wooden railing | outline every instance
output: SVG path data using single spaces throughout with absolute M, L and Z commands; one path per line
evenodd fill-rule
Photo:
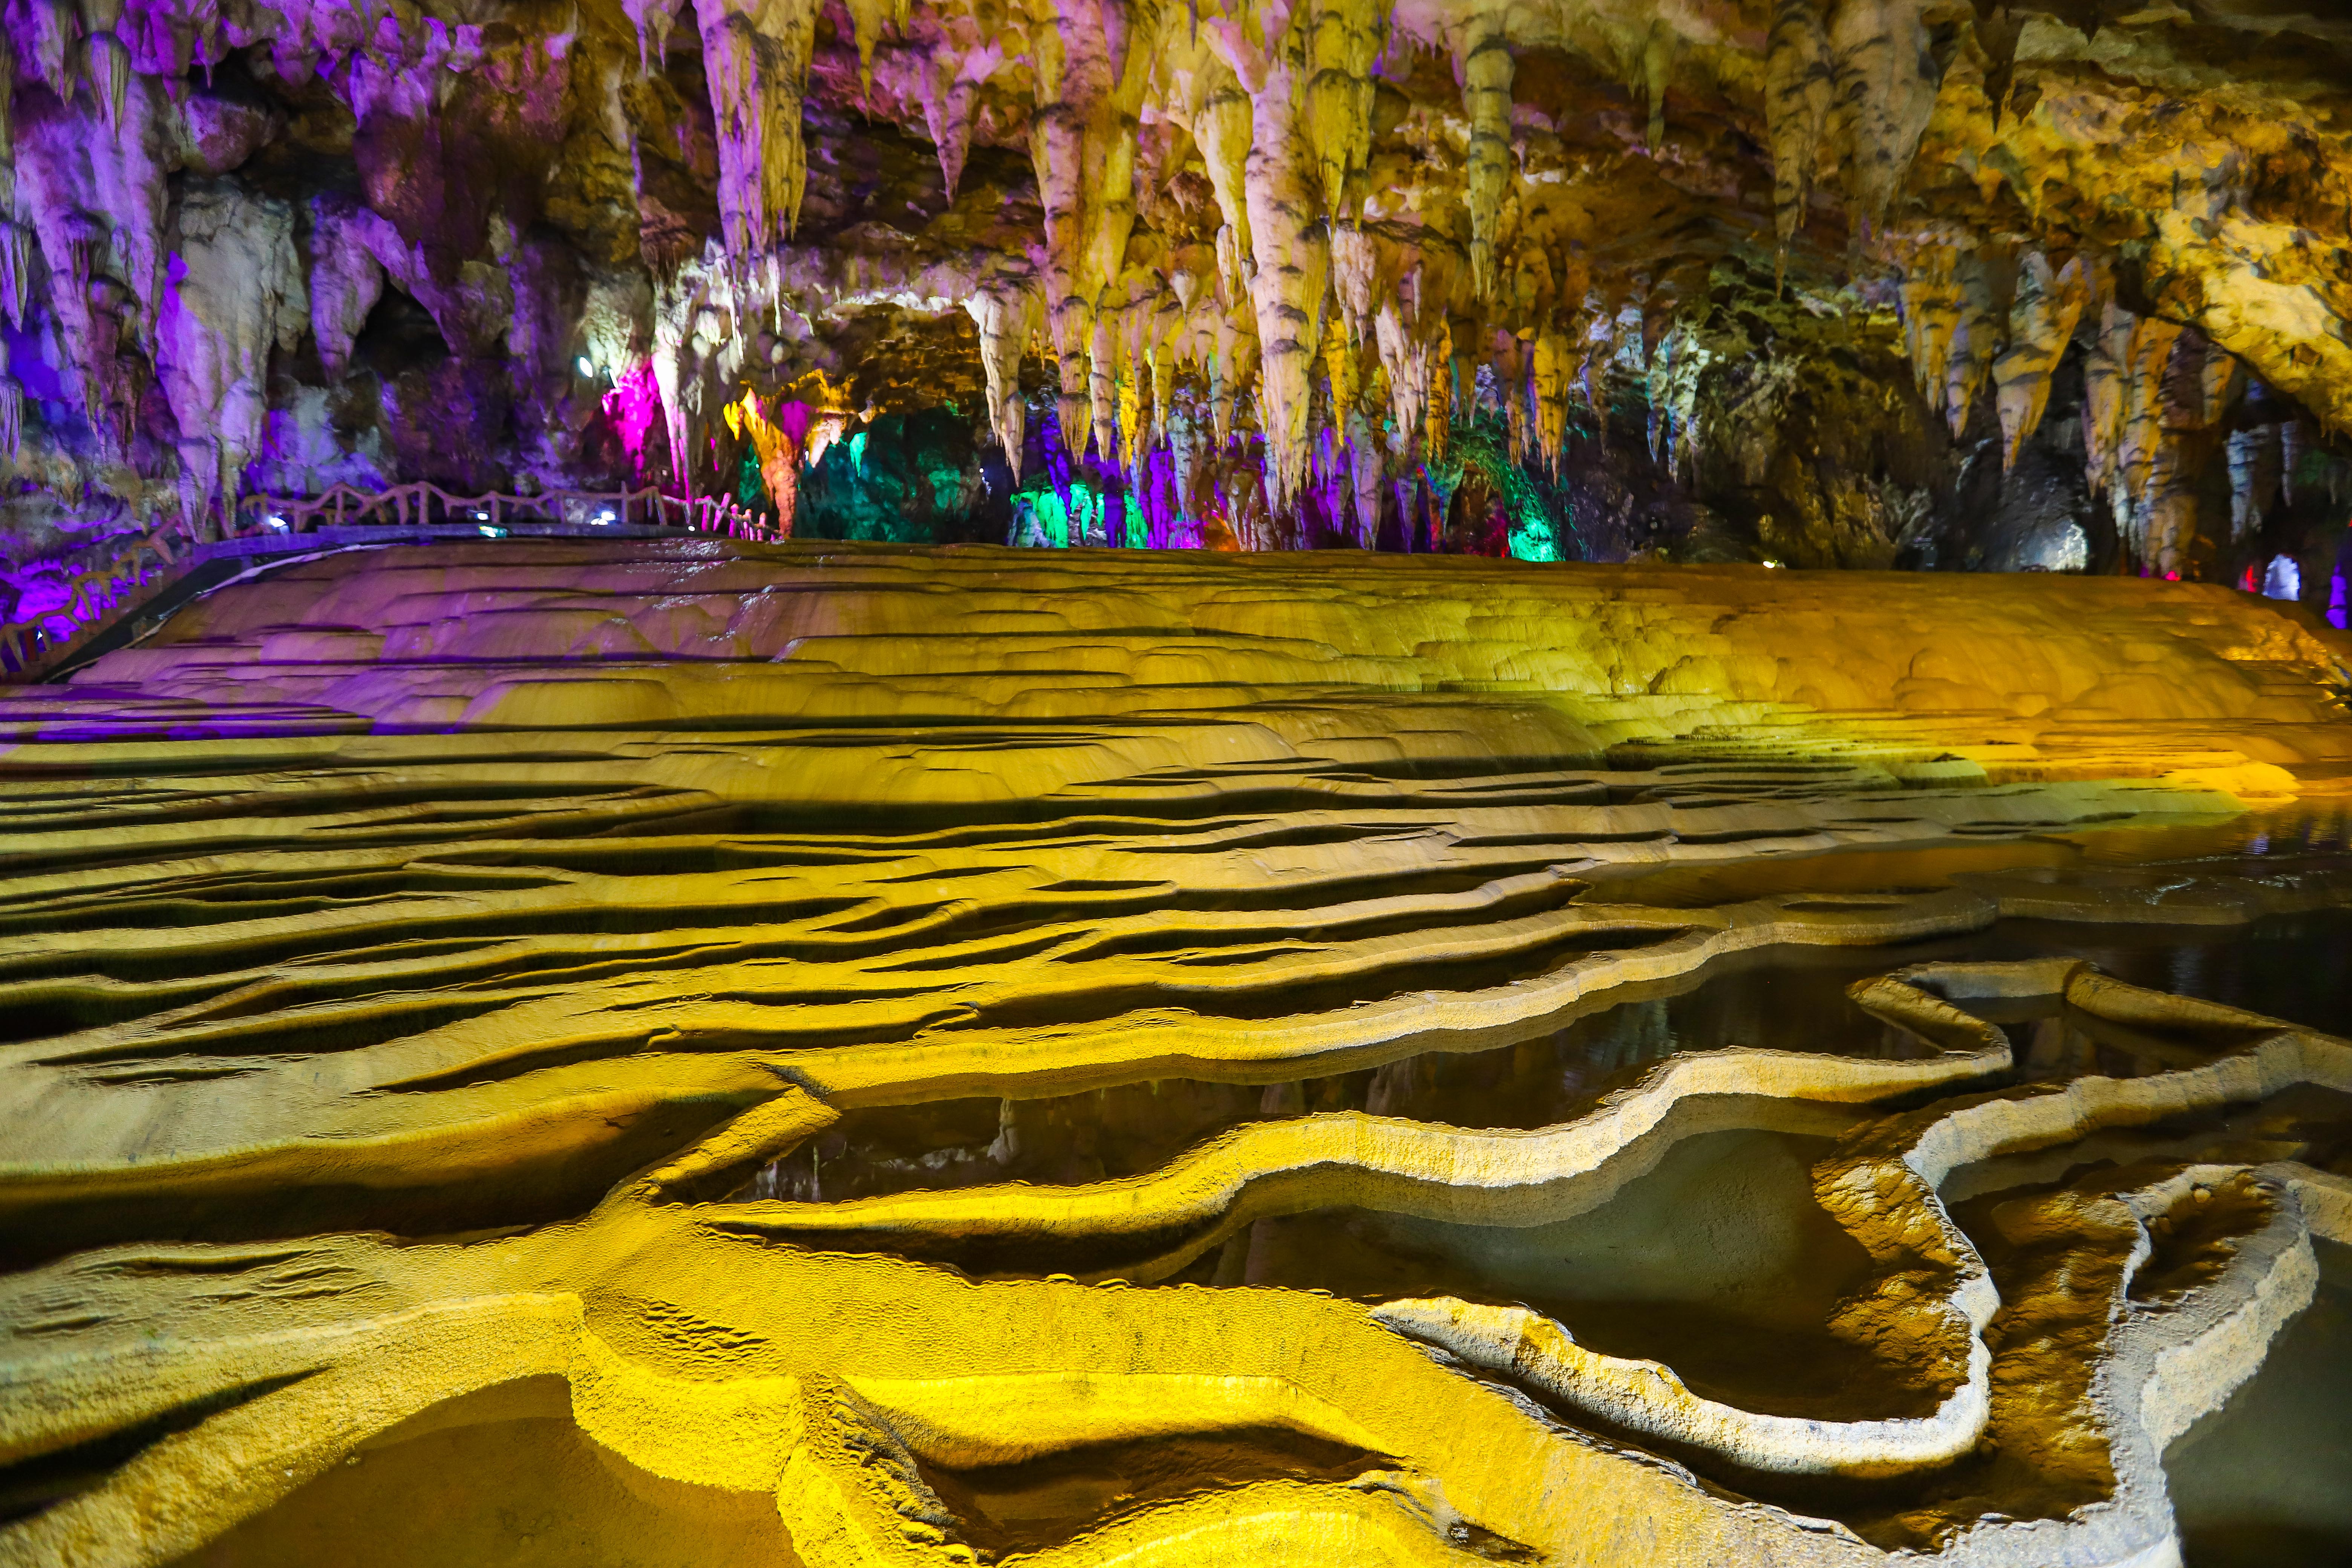
M 131 599 L 151 578 L 162 576 L 186 558 L 193 545 L 178 524 L 171 524 L 142 536 L 106 563 L 79 573 L 71 581 L 68 601 L 28 620 L 0 623 L 0 671 L 15 676 L 68 649 L 72 645 L 98 628 L 109 613 Z M 49 622 L 61 615 L 74 623 L 71 632 L 60 634 L 49 630 Z
M 257 494 L 241 498 L 236 512 L 240 534 L 267 530 L 295 532 L 354 526 L 476 525 L 499 529 L 521 522 L 589 533 L 594 528 L 616 525 L 670 527 L 741 538 L 771 538 L 760 516 L 727 497 L 671 497 L 654 488 L 613 491 L 552 490 L 529 494 L 494 492 L 465 497 L 422 480 L 370 492 L 341 483 L 315 497 L 290 498 Z
M 515 524 L 543 531 L 591 538 L 614 526 L 657 527 L 758 541 L 778 538 L 763 518 L 728 498 L 702 497 L 689 500 L 664 494 L 655 488 L 611 491 L 558 490 L 530 494 L 457 495 L 428 482 L 416 482 L 372 492 L 341 484 L 313 497 L 246 496 L 236 507 L 234 535 L 303 534 L 327 528 L 469 526 L 500 534 Z M 0 623 L 0 678 L 37 678 L 38 667 L 55 667 L 78 646 L 120 616 L 152 580 L 173 574 L 199 547 L 176 522 L 140 538 L 110 562 L 76 575 L 68 600 L 28 620 Z M 61 616 L 74 624 L 70 633 L 52 632 L 49 623 Z

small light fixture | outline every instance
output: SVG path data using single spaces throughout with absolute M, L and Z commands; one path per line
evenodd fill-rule
M 596 515 L 591 521 L 595 525 L 610 525 L 614 520 L 614 515 L 609 509 Z
M 593 378 L 595 374 L 595 365 L 586 355 L 578 356 L 575 364 L 578 374 L 583 378 Z
M 1783 567 L 1783 563 L 1776 559 L 1767 558 L 1761 562 L 1762 566 L 1768 569 L 1778 569 Z
M 265 518 L 266 525 L 273 529 L 283 531 L 289 527 L 286 519 L 280 515 L 271 514 Z
M 478 525 L 478 531 L 480 535 L 487 538 L 503 538 L 508 536 L 508 529 L 485 523 Z
M 477 521 L 487 521 L 488 518 L 488 512 L 482 510 L 476 510 L 473 515 Z

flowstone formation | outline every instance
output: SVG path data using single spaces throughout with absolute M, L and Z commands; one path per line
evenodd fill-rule
M 59 683 L 11 689 L 0 729 L 0 1563 L 1062 1564 L 2326 1564 L 2352 1543 L 2341 1466 L 2352 1426 L 2352 1048 L 2342 955 L 2352 937 L 2352 642 L 2307 616 L 2208 584 L 1443 561 L 642 540 L 352 548 L 260 564 Z
M 2227 582 L 2344 616 L 2343 425 L 2351 407 L 2352 24 L 2285 0 L 1470 0 L 1390 6 L 1374 0 L 17 0 L 0 40 L 0 351 L 4 621 L 66 634 L 119 600 L 132 541 L 267 526 L 240 499 L 431 480 L 470 495 L 637 488 L 736 500 L 782 532 L 837 538 L 1261 550 L 1328 544 L 1568 559 L 2113 572 Z

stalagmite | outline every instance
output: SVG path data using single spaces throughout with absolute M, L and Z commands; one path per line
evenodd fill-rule
M 2139 553 L 2157 575 L 2177 579 L 2183 573 L 2197 535 L 2197 510 L 2193 479 L 2183 468 L 2181 448 L 2178 440 L 2159 437 L 2146 463 L 2138 508 Z
M 2040 425 L 2048 400 L 2051 381 L 2071 341 L 2088 295 L 2086 263 L 2078 256 L 2053 272 L 2044 254 L 2034 250 L 2021 257 L 2007 343 L 1992 369 L 2004 441 L 2004 472 L 2013 469 L 2024 444 Z
M 719 207 L 729 252 L 746 257 L 758 254 L 793 233 L 798 223 L 806 170 L 802 124 L 802 104 L 813 39 L 814 0 L 695 0 L 717 132 Z
M 1776 228 L 1783 252 L 1801 226 L 1834 92 L 1828 37 L 1822 23 L 1820 0 L 1777 0 L 1768 44 L 1766 120 L 1773 167 Z
M 1470 258 L 1475 291 L 1481 300 L 1492 298 L 1496 283 L 1495 247 L 1512 167 L 1510 139 L 1514 63 L 1505 29 L 1501 0 L 1481 0 L 1483 8 L 1474 12 L 1463 25 L 1460 64 L 1465 107 L 1471 126 L 1463 178 L 1471 226 Z

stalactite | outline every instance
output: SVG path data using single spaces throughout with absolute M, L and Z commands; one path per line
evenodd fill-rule
M 984 287 L 963 302 L 977 326 L 989 402 L 990 424 L 1017 481 L 1023 472 L 1025 435 L 1025 406 L 1020 393 L 1019 374 L 1024 347 L 1033 329 L 1034 295 L 1025 289 Z
M 184 191 L 179 208 L 179 244 L 170 286 L 156 329 L 158 367 L 162 386 L 179 428 L 184 505 L 192 517 L 233 507 L 242 470 L 260 447 L 268 401 L 268 364 L 272 348 L 291 351 L 308 322 L 307 289 L 294 261 L 292 213 L 288 205 L 220 184 L 200 184 Z
M 32 237 L 25 226 L 0 218 L 0 306 L 4 306 L 12 325 L 22 328 L 29 298 Z
M 1375 90 L 1370 74 L 1384 43 L 1388 9 L 1385 0 L 1309 0 L 1308 67 L 1304 119 L 1307 138 L 1314 153 L 1323 191 L 1325 212 L 1335 227 L 1341 220 L 1348 180 L 1367 166 L 1370 147 L 1370 123 Z
M 2181 415 L 2199 427 L 2210 427 L 2221 422 L 2242 385 L 2241 363 L 2200 331 L 2191 329 L 2184 331 L 2176 353 L 2186 360 L 2190 381 Z
M 1958 441 L 1965 431 L 1977 395 L 1991 366 L 1999 331 L 1993 308 L 1991 279 L 1980 252 L 1969 251 L 1959 255 L 1955 271 L 1958 310 L 1948 357 L 1941 399 L 1951 436 Z
M 2053 271 L 2045 255 L 2035 250 L 2021 257 L 2007 344 L 1993 366 L 1998 408 L 2004 438 L 2004 472 L 2013 469 L 2024 444 L 2040 425 L 2048 400 L 2051 381 L 2072 338 L 2088 296 L 2087 264 L 2078 256 Z
M 1536 338 L 1533 355 L 1533 393 L 1538 457 L 1547 467 L 1556 470 L 1566 444 L 1568 408 L 1576 364 L 1570 338 L 1557 331 L 1546 331 Z
M 1766 119 L 1773 166 L 1776 227 L 1783 254 L 1801 226 L 1827 124 L 1834 88 L 1827 37 L 1818 0 L 1777 0 L 1768 43 Z
M 1330 238 L 1334 294 L 1351 342 L 1360 342 L 1370 327 L 1377 282 L 1378 257 L 1372 240 L 1357 226 L 1334 227 Z
M 130 437 L 139 425 L 146 363 L 136 350 L 147 324 L 155 321 L 162 292 L 163 207 L 167 185 L 154 108 L 163 90 L 150 79 L 134 77 L 125 95 L 120 135 L 106 134 L 93 121 L 93 108 L 49 102 L 25 115 L 18 137 L 17 211 L 32 226 L 51 279 L 47 303 L 65 341 L 68 367 L 84 408 L 115 461 L 127 459 Z
M 2131 334 L 2124 369 L 2125 405 L 2117 454 L 2118 474 L 2128 493 L 2137 498 L 2147 494 L 2158 452 L 2173 445 L 2164 426 L 2164 378 L 2180 327 L 2156 318 L 2139 318 Z
M 1430 388 L 1430 356 L 1427 347 L 1415 337 L 1397 300 L 1383 300 L 1375 318 L 1375 343 L 1391 394 L 1391 416 L 1401 441 L 1409 443 L 1420 433 L 1426 416 Z
M 2298 416 L 2286 419 L 2279 426 L 2282 496 L 2289 507 L 2296 505 L 2300 471 L 2305 452 L 2311 445 L 2308 427 L 2303 419 Z
M 893 7 L 889 0 L 842 0 L 852 25 L 854 45 L 858 55 L 861 92 L 871 97 L 874 52 L 886 20 L 889 20 Z
M 1308 176 L 1309 159 L 1298 128 L 1293 65 L 1279 49 L 1263 54 L 1229 25 L 1211 32 L 1227 65 L 1249 90 L 1254 132 L 1244 176 L 1255 268 L 1249 289 L 1256 323 L 1260 361 L 1259 416 L 1267 448 L 1268 503 L 1286 522 L 1304 484 L 1308 450 L 1309 382 L 1329 273 L 1328 231 L 1317 215 Z
M 2231 499 L 2231 542 L 2240 543 L 2255 532 L 2277 495 L 2281 475 L 2279 426 L 2266 423 L 2231 433 L 2227 441 L 2227 460 Z
M 1193 129 L 1223 222 L 1215 242 L 1221 276 L 1229 300 L 1243 298 L 1248 286 L 1243 264 L 1254 253 L 1249 224 L 1246 174 L 1252 134 L 1251 101 L 1232 70 L 1220 60 L 1202 73 L 1213 77 L 1213 84 L 1194 117 Z
M 796 515 L 802 443 L 805 435 L 808 412 L 805 405 L 791 400 L 776 410 L 773 419 L 761 408 L 757 395 L 747 390 L 739 401 L 728 405 L 723 413 L 730 433 L 751 444 L 764 486 L 778 512 L 778 531 L 782 537 L 791 537 Z
M 123 13 L 123 0 L 81 0 L 84 67 L 110 132 L 120 135 L 131 67 L 130 51 L 117 33 Z
M 1494 382 L 1503 405 L 1503 429 L 1510 439 L 1510 462 L 1525 464 L 1528 447 L 1528 347 L 1509 331 L 1499 331 L 1494 344 Z
M 1438 337 L 1428 356 L 1429 374 L 1426 384 L 1425 424 L 1423 459 L 1426 464 L 1442 464 L 1447 456 L 1454 405 L 1452 365 L 1453 354 L 1450 323 L 1440 322 Z
M 1116 434 L 1118 426 L 1117 350 L 1112 321 L 1108 310 L 1094 311 L 1087 346 L 1087 414 L 1094 449 L 1106 463 L 1117 463 Z M 1081 443 L 1073 443 L 1074 453 L 1083 449 Z
M 1211 374 L 1212 404 L 1216 441 L 1221 452 L 1232 444 L 1236 418 L 1238 399 L 1259 372 L 1260 342 L 1250 329 L 1252 307 L 1247 301 L 1237 301 L 1219 316 Z
M 926 123 L 933 142 L 947 194 L 951 202 L 957 194 L 971 144 L 973 114 L 982 87 L 1003 59 L 999 45 L 989 42 L 956 57 L 944 56 L 930 63 L 921 77 Z
M 75 94 L 81 21 L 75 0 L 24 0 L 34 25 L 34 65 L 42 80 L 61 101 L 70 105 Z
M 1969 303 L 1961 276 L 1963 255 L 1957 245 L 1939 238 L 1915 246 L 1905 263 L 1899 289 L 1906 338 L 1916 384 L 1932 408 L 1942 414 L 1949 405 L 1951 356 Z
M 791 236 L 797 226 L 806 173 L 801 108 L 813 41 L 814 0 L 695 0 L 716 129 L 719 167 L 719 203 L 729 252 L 748 258 Z
M 1613 357 L 1616 325 L 1614 313 L 1593 293 L 1587 294 L 1587 313 L 1580 378 L 1589 405 L 1594 415 L 1598 436 L 1606 444 L 1609 407 L 1606 382 L 1609 365 Z
M 1046 321 L 1060 379 L 1057 403 L 1061 431 L 1075 455 L 1085 451 L 1089 427 L 1105 427 L 1110 419 L 1108 397 L 1096 395 L 1087 358 L 1096 334 L 1096 312 L 1105 279 L 1100 273 L 1099 216 L 1105 200 L 1102 163 L 1112 81 L 1100 10 L 1087 0 L 1045 0 L 1036 23 L 1053 40 L 1050 69 L 1041 57 L 1030 145 L 1045 222 L 1045 268 Z
M 1463 26 L 1461 65 L 1465 106 L 1471 127 L 1463 178 L 1471 226 L 1470 257 L 1475 292 L 1481 300 L 1492 298 L 1496 284 L 1495 247 L 1511 171 L 1510 119 L 1515 66 L 1506 36 L 1501 0 L 1484 0 L 1485 7 L 1473 13 Z
M 1672 23 L 1662 17 L 1652 20 L 1642 55 L 1638 98 L 1647 106 L 1645 144 L 1654 158 L 1658 154 L 1664 140 L 1667 92 L 1674 61 L 1681 38 Z
M 386 273 L 366 232 L 372 226 L 388 230 L 390 226 L 380 216 L 345 199 L 322 197 L 312 203 L 311 252 L 309 285 L 311 329 L 321 363 L 331 374 L 340 376 L 347 366 L 355 341 L 383 294 Z
M 1168 419 L 1168 443 L 1173 485 L 1180 514 L 1186 520 L 1196 520 L 1200 516 L 1197 487 L 1199 468 L 1204 453 L 1199 408 L 1188 394 L 1180 396 Z
M 1349 487 L 1359 545 L 1367 550 L 1374 548 L 1377 539 L 1385 468 L 1380 436 L 1371 420 L 1360 407 L 1349 410 L 1346 424 Z
M 1907 176 L 1911 163 L 1935 107 L 1938 84 L 1927 75 L 1934 68 L 1924 0 L 1841 0 L 1827 28 L 1839 108 L 1853 142 L 1847 163 L 1851 193 L 1863 215 L 1874 220 L 1885 214 Z
M 673 480 L 679 494 L 690 501 L 694 496 L 691 432 L 684 395 L 683 364 L 686 331 L 691 303 L 691 298 L 669 300 L 656 311 L 651 363 L 665 420 Z
M 2111 300 L 2103 305 L 2101 322 L 2084 354 L 2084 396 L 2083 416 L 2086 471 L 2089 486 L 2095 492 L 2108 491 L 2116 478 L 2126 407 L 2126 373 L 2136 317 Z
M 676 17 L 676 0 L 622 0 L 623 8 L 635 30 L 639 51 L 641 75 L 650 76 L 666 58 L 668 37 Z
M 1166 444 L 1174 389 L 1174 350 L 1162 339 L 1155 336 L 1147 353 L 1152 390 L 1152 419 L 1147 447 L 1161 447 Z

